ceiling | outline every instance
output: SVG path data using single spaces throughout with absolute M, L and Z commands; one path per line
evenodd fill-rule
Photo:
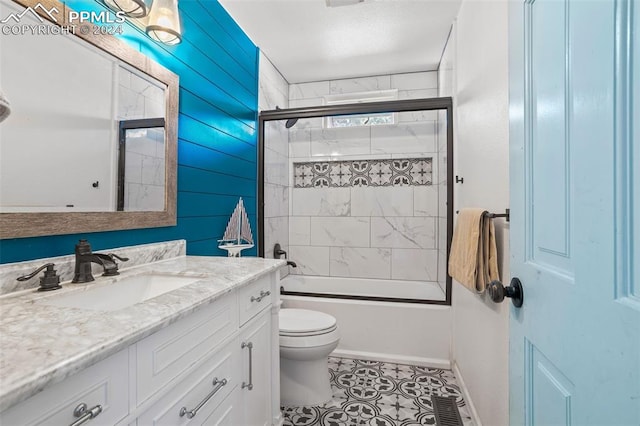
M 290 83 L 295 83 L 430 70 L 437 68 L 450 28 L 462 0 L 366 0 L 356 4 L 337 7 L 327 7 L 326 0 L 218 0 L 251 39 L 275 65 Z

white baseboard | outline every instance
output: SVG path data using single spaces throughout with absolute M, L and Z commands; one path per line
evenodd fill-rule
M 462 392 L 465 401 L 469 409 L 469 412 L 471 416 L 475 426 L 482 426 L 479 416 L 471 398 L 468 389 L 465 384 L 463 377 L 459 368 L 456 362 L 454 360 L 452 369 Z
M 278 415 L 274 416 L 272 425 L 275 426 L 282 426 L 284 423 L 284 417 L 282 413 L 283 412 L 278 412 Z
M 332 352 L 331 356 L 347 358 L 386 362 L 401 364 L 405 364 L 421 366 L 444 369 L 450 369 L 451 367 L 449 360 L 407 356 L 393 354 L 357 351 L 337 349 Z

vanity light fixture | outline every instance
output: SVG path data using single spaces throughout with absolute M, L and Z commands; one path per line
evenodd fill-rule
M 149 14 L 153 1 L 154 0 L 103 0 L 104 4 L 112 10 L 116 12 L 124 12 L 127 17 L 136 18 L 141 18 L 146 16 Z
M 180 43 L 182 38 L 181 23 L 178 8 L 178 0 L 97 0 L 115 12 L 124 12 L 132 24 L 145 32 L 152 39 L 168 45 L 174 45 Z
M 146 28 L 146 33 L 154 40 L 170 45 L 174 45 L 180 43 L 182 38 L 180 18 L 178 8 L 178 0 L 155 0 L 149 16 Z
M 10 107 L 10 103 L 1 90 L 0 91 L 0 122 L 1 122 L 8 117 L 11 111 Z

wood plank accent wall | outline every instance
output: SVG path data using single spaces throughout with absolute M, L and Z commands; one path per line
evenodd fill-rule
M 257 177 L 257 148 L 258 49 L 216 0 L 181 0 L 179 4 L 183 28 L 183 42 L 176 46 L 167 46 L 156 43 L 136 29 L 128 25 L 123 26 L 125 33 L 118 37 L 180 76 L 180 93 L 178 131 L 178 169 L 177 226 L 171 227 L 0 240 L 0 264 L 73 253 L 74 244 L 81 238 L 88 238 L 94 250 L 177 239 L 186 239 L 188 255 L 226 255 L 218 249 L 216 240 L 222 236 L 228 219 L 239 197 L 243 197 L 254 235 L 257 235 L 256 199 Z M 101 11 L 101 6 L 92 0 L 67 0 L 68 6 L 76 10 Z M 254 256 L 257 252 L 255 248 L 245 254 Z

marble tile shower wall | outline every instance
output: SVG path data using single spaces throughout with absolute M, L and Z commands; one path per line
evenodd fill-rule
M 325 128 L 322 118 L 300 120 L 289 132 L 290 208 L 291 213 L 289 227 L 290 256 L 300 266 L 291 273 L 314 275 L 426 281 L 436 282 L 442 265 L 440 259 L 442 242 L 439 236 L 441 211 L 445 211 L 440 202 L 442 192 L 446 195 L 446 187 L 442 186 L 442 159 L 438 154 L 438 113 L 434 111 L 398 113 L 394 125 L 341 128 Z M 294 163 L 331 161 L 384 160 L 391 159 L 411 159 L 416 164 L 429 164 L 433 181 L 428 184 L 401 184 L 397 186 L 363 186 L 295 187 Z M 399 99 L 413 99 L 437 96 L 437 74 L 433 72 L 413 73 L 289 85 L 289 107 L 322 105 L 326 95 L 397 89 Z
M 280 243 L 284 251 L 289 251 L 289 237 L 288 233 L 289 223 L 288 131 L 282 122 L 273 121 L 265 123 L 265 208 L 264 212 L 265 218 L 265 257 L 270 258 L 274 256 L 272 250 L 275 243 Z M 288 90 L 289 84 L 264 54 L 260 53 L 259 84 L 259 97 L 258 104 L 260 110 L 272 110 L 278 106 L 283 109 L 288 107 Z M 283 268 L 282 275 L 287 275 L 287 268 Z

